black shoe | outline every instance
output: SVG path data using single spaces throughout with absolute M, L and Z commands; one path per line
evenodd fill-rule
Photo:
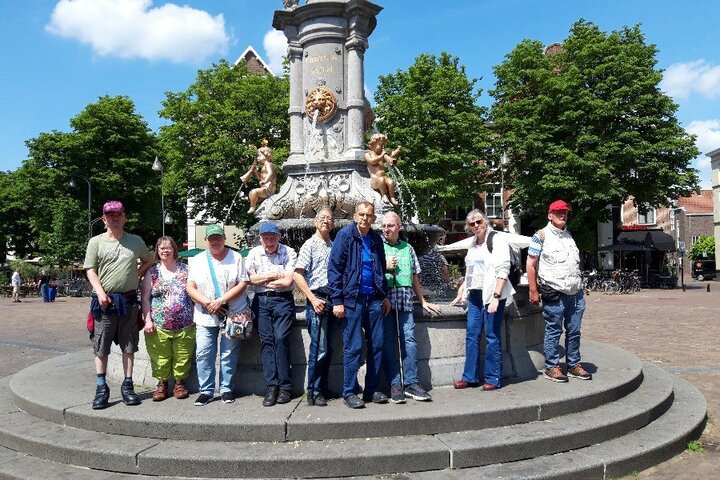
M 222 398 L 223 403 L 229 404 L 235 402 L 235 395 L 233 392 L 229 391 L 227 392 L 223 392 L 221 395 L 221 400 Z
M 139 396 L 135 393 L 134 388 L 132 381 L 124 380 L 121 386 L 121 395 L 124 403 L 129 406 L 137 405 L 141 405 L 141 400 Z
M 107 384 L 103 385 L 98 385 L 96 389 L 96 394 L 92 403 L 92 409 L 103 409 L 108 407 L 108 403 L 110 394 L 110 390 Z
M 272 386 L 268 388 L 267 392 L 262 402 L 263 406 L 268 407 L 274 406 L 277 402 L 278 396 L 278 387 Z
M 202 393 L 197 398 L 194 403 L 194 406 L 203 406 L 213 401 L 213 396 L 208 394 Z
M 319 393 L 316 397 L 312 398 L 313 397 L 308 397 L 308 405 L 313 406 L 327 406 L 327 400 L 320 394 Z
M 372 395 L 363 395 L 363 400 L 366 402 L 370 402 L 379 404 L 383 404 L 388 402 L 388 396 L 383 393 L 379 391 L 375 391 Z
M 364 408 L 365 403 L 357 394 L 353 394 L 344 398 L 344 403 L 350 408 L 355 409 Z
M 291 392 L 286 390 L 282 390 L 278 393 L 280 394 L 277 396 L 277 403 L 280 404 L 285 404 L 291 401 L 292 397 Z

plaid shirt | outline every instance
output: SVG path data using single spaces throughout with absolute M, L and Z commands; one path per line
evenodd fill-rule
M 414 293 L 412 287 L 390 287 L 388 293 L 388 298 L 393 308 L 404 312 L 413 312 L 413 303 Z M 408 244 L 412 259 L 412 269 L 413 275 L 421 273 L 419 262 L 413 247 Z M 387 243 L 386 239 L 383 240 Z

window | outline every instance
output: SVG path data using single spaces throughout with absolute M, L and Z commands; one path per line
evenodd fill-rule
M 701 237 L 699 236 L 692 236 L 691 239 L 691 245 L 693 245 L 699 241 Z
M 644 215 L 638 209 L 638 219 L 637 221 L 638 225 L 649 224 L 655 224 L 655 208 L 645 204 L 646 209 L 647 207 L 647 211 Z
M 503 218 L 503 211 L 502 192 L 499 184 L 495 190 L 489 191 L 486 192 L 485 201 L 485 212 L 488 217 L 493 218 Z

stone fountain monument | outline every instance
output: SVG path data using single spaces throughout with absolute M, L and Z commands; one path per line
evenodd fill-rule
M 287 2 L 285 10 L 274 12 L 273 27 L 283 32 L 287 38 L 290 69 L 290 150 L 288 159 L 283 166 L 287 179 L 280 191 L 263 202 L 255 214 L 260 219 L 275 220 L 313 218 L 316 211 L 323 206 L 331 207 L 337 220 L 350 218 L 356 205 L 364 200 L 374 203 L 377 212 L 383 211 L 383 204 L 379 195 L 371 188 L 364 159 L 365 151 L 364 136 L 371 113 L 369 104 L 364 95 L 364 55 L 368 45 L 368 39 L 376 25 L 376 16 L 383 8 L 365 0 L 311 0 L 299 7 L 296 2 Z
M 338 228 L 350 222 L 356 205 L 364 200 L 373 203 L 377 214 L 393 209 L 392 194 L 385 199 L 373 186 L 367 160 L 377 159 L 381 155 L 393 163 L 400 150 L 385 153 L 385 135 L 374 135 L 367 150 L 364 144 L 365 132 L 371 122 L 372 113 L 364 94 L 364 54 L 368 46 L 368 38 L 376 26 L 376 16 L 383 8 L 365 0 L 308 0 L 302 7 L 295 2 L 285 2 L 286 9 L 275 12 L 273 26 L 284 32 L 288 40 L 288 53 L 290 64 L 290 155 L 283 168 L 288 178 L 277 193 L 260 198 L 250 206 L 259 220 L 270 220 L 280 226 L 284 236 L 283 242 L 298 248 L 315 231 L 312 220 L 320 207 L 328 206 L 333 210 Z M 464 364 L 465 314 L 461 308 L 441 304 L 442 314 L 431 318 L 419 308 L 415 311 L 416 331 L 419 351 L 418 366 L 422 383 L 428 387 L 449 385 L 461 376 Z M 533 379 L 542 365 L 542 319 L 537 310 L 527 302 L 527 287 L 520 286 L 516 298 L 508 301 L 503 335 L 504 377 Z M 237 393 L 257 393 L 265 391 L 258 342 L 250 341 L 243 345 L 236 375 Z M 293 327 L 290 340 L 293 384 L 296 392 L 303 392 L 309 341 L 303 319 L 304 309 L 298 309 L 298 321 Z M 430 225 L 414 225 L 405 223 L 404 230 L 419 255 L 429 249 L 444 232 L 442 228 Z M 342 377 L 341 336 L 337 334 L 330 376 L 330 388 L 337 390 Z M 136 377 L 147 386 L 154 384 L 145 348 L 142 344 L 136 360 Z M 258 150 L 259 157 L 271 158 L 272 152 L 264 142 Z M 113 376 L 121 375 L 120 360 L 109 363 Z M 254 225 L 247 234 L 250 245 L 256 241 L 258 225 Z M 192 387 L 196 379 L 194 374 L 188 383 Z M 244 177 L 254 174 L 252 169 Z

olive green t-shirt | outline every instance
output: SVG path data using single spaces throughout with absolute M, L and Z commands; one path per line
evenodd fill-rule
M 136 290 L 138 286 L 138 259 L 144 262 L 151 259 L 153 255 L 139 236 L 128 233 L 124 233 L 120 240 L 110 239 L 104 233 L 94 237 L 89 241 L 83 268 L 88 269 L 94 268 L 106 293 L 113 292 L 125 292 Z

